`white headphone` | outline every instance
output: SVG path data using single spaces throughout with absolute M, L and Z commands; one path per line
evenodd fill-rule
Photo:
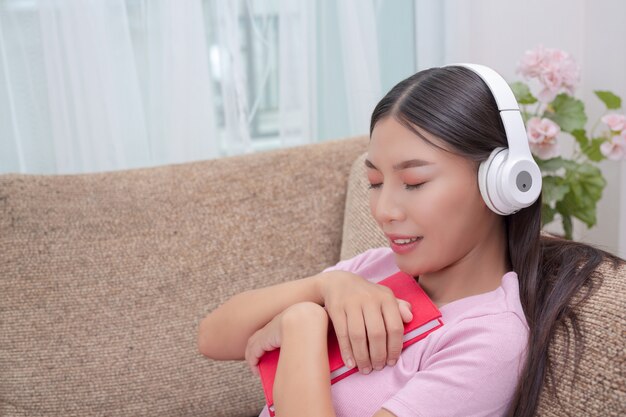
M 480 164 L 478 174 L 479 187 L 482 197 L 486 204 L 491 210 L 500 215 L 509 215 L 531 205 L 538 199 L 542 186 L 542 178 L 540 170 L 533 158 L 529 147 L 527 134 L 520 111 L 519 106 L 511 89 L 505 80 L 495 70 L 483 65 L 464 63 L 450 65 L 466 67 L 479 75 L 491 90 L 497 104 L 505 129 L 508 144 L 508 148 L 500 147 L 493 150 L 488 159 Z

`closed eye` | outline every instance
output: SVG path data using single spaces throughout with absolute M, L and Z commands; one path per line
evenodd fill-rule
M 410 190 L 417 189 L 426 183 L 421 183 L 419 184 L 405 184 L 405 189 Z M 381 187 L 382 185 L 382 183 L 377 183 L 379 184 L 370 184 L 368 185 L 368 189 L 377 189 Z

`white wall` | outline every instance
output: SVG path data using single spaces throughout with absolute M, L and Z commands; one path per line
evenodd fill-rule
M 626 0 L 531 0 L 523 1 L 475 0 L 445 0 L 443 7 L 445 34 L 444 46 L 445 62 L 472 62 L 481 63 L 494 67 L 508 80 L 523 80 L 514 72 L 523 52 L 542 44 L 546 47 L 562 49 L 572 54 L 581 67 L 581 82 L 575 94 L 584 101 L 590 126 L 602 115 L 603 105 L 595 96 L 592 90 L 610 90 L 623 98 L 622 112 L 626 106 L 626 26 L 623 21 L 626 16 Z M 587 242 L 626 258 L 626 162 L 605 161 L 599 164 L 608 183 L 597 207 L 598 224 L 589 231 L 580 221 L 574 221 L 574 239 Z M 562 145 L 563 155 L 571 155 L 572 141 Z M 546 229 L 558 232 L 562 231 L 559 225 L 551 226 Z

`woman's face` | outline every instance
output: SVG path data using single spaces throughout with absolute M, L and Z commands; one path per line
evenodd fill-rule
M 489 210 L 483 201 L 478 188 L 476 163 L 431 145 L 402 125 L 394 117 L 385 117 L 377 122 L 372 133 L 366 161 L 368 180 L 370 184 L 370 210 L 378 225 L 387 236 L 390 244 L 395 253 L 397 265 L 401 270 L 414 276 L 438 271 L 472 254 L 481 241 L 485 239 L 497 220 L 497 216 Z M 438 145 L 446 147 L 446 143 L 422 129 L 416 128 L 427 138 Z M 408 244 L 400 238 L 416 240 Z

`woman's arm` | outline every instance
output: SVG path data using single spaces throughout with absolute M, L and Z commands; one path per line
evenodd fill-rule
M 327 332 L 329 320 L 326 310 L 314 304 L 304 303 L 290 309 L 281 320 L 282 345 L 274 385 L 274 405 L 277 415 L 286 417 L 297 416 L 308 416 L 335 417 L 332 401 L 327 345 Z M 392 412 L 382 408 L 375 413 L 373 417 L 396 417 Z
M 319 285 L 323 275 L 327 277 L 335 272 L 329 272 L 309 277 L 262 288 L 246 291 L 234 296 L 209 314 L 201 321 L 198 331 L 198 350 L 205 356 L 218 360 L 243 360 L 247 343 L 251 335 L 264 326 L 278 314 L 290 306 L 300 302 L 309 301 L 318 304 L 323 304 Z
M 360 276 L 348 271 L 336 270 L 318 274 L 311 277 L 244 292 L 236 295 L 204 318 L 199 325 L 198 336 L 198 348 L 201 353 L 210 358 L 218 360 L 244 360 L 249 338 L 288 307 L 303 302 L 311 302 L 327 308 L 336 333 L 344 362 L 356 363 L 359 369 L 383 368 L 388 361 L 397 362 L 402 346 L 403 322 L 412 320 L 409 303 L 395 298 L 390 288 L 372 283 Z M 348 330 L 347 324 L 356 313 L 357 324 Z M 380 312 L 371 314 L 366 311 Z
M 332 404 L 330 385 L 330 375 L 327 346 L 327 332 L 329 319 L 327 313 L 321 306 L 311 303 L 303 303 L 296 306 L 283 316 L 281 323 L 282 343 L 274 386 L 274 404 L 277 416 L 289 417 L 294 416 L 311 416 L 336 417 Z

